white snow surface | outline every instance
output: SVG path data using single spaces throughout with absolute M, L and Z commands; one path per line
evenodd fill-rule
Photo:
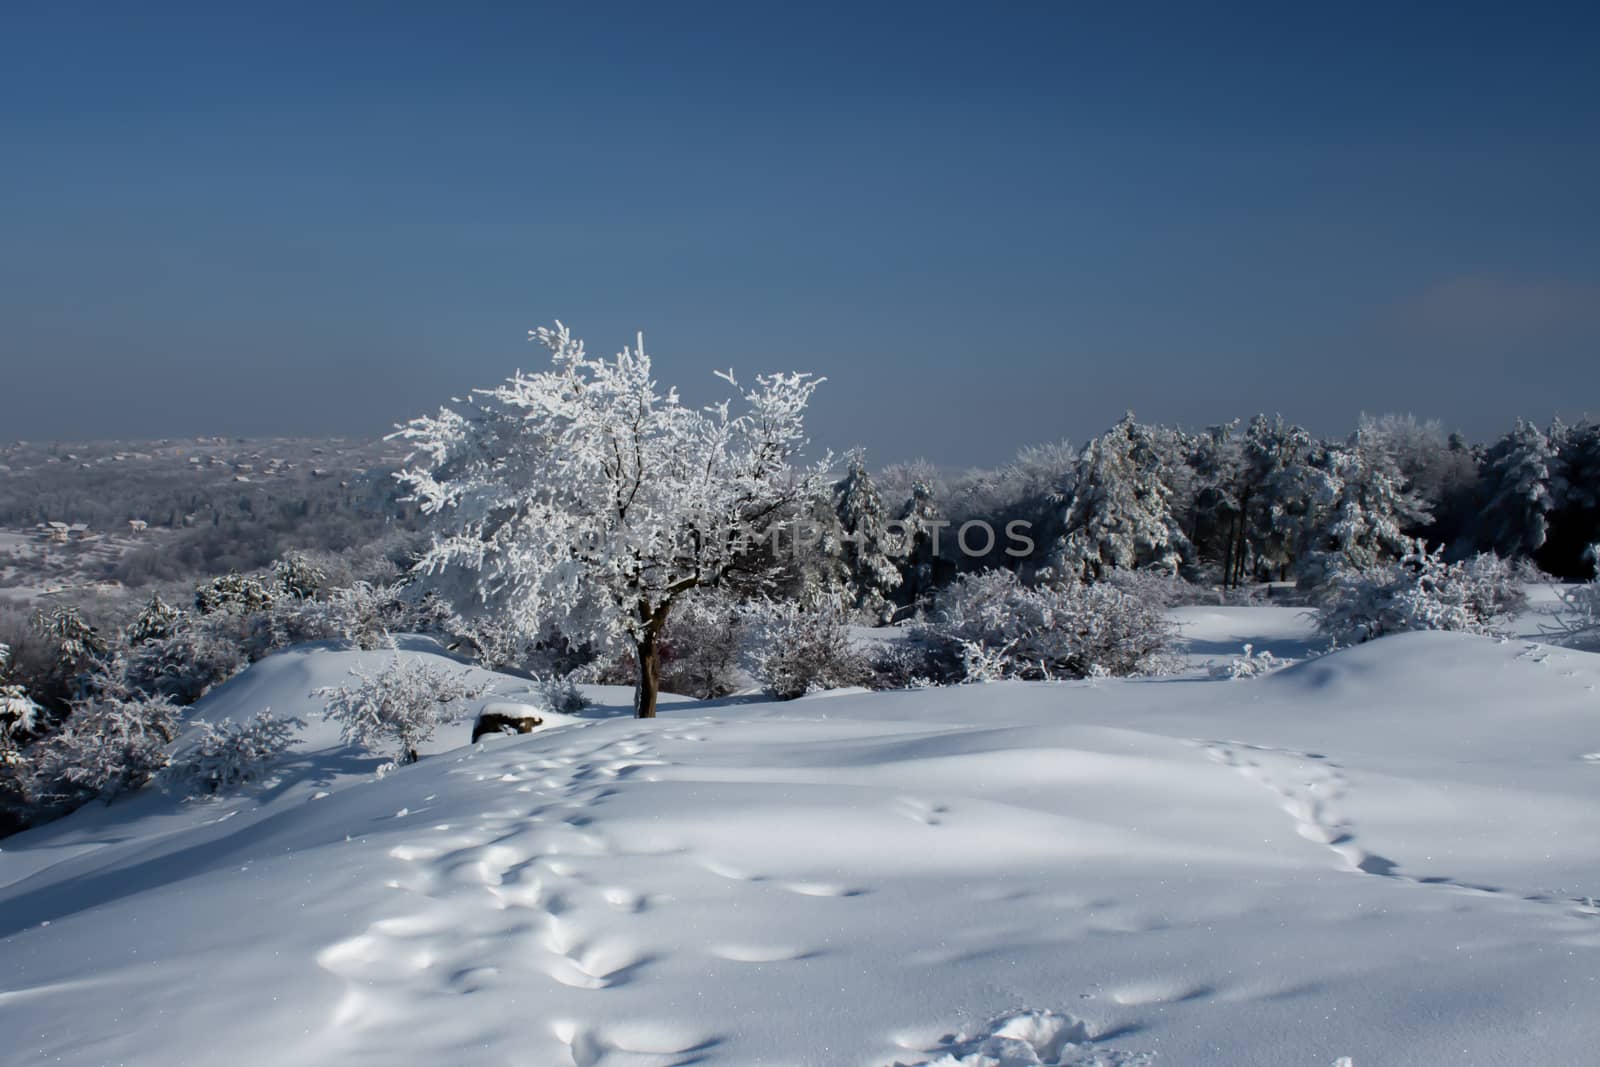
M 1600 1039 L 1600 657 L 1517 640 L 1428 633 L 1398 636 L 1301 662 L 1263 678 L 1004 683 L 770 703 L 665 702 L 655 722 L 627 718 L 625 690 L 594 690 L 603 704 L 580 718 L 550 715 L 536 732 L 465 746 L 471 717 L 434 741 L 418 764 L 377 776 L 378 757 L 342 747 L 307 693 L 385 655 L 432 656 L 421 643 L 400 654 L 294 650 L 267 659 L 205 699 L 196 714 L 241 719 L 266 706 L 311 724 L 278 780 L 217 801 L 139 794 L 0 842 L 0 1064 L 135 1065 L 765 1065 L 980 1067 L 1183 1065 L 1570 1065 L 1590 1063 Z M 1197 657 L 1228 655 L 1236 638 L 1293 657 L 1307 625 L 1294 609 L 1193 609 L 1183 622 Z M 523 682 L 505 677 L 489 699 L 537 702 Z

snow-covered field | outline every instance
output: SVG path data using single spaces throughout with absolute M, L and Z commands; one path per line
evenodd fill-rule
M 664 702 L 656 722 L 626 718 L 624 691 L 597 691 L 608 705 L 525 736 L 466 746 L 467 725 L 438 740 L 419 764 L 376 778 L 377 758 L 341 748 L 306 694 L 385 654 L 295 650 L 265 660 L 202 702 L 199 714 L 242 718 L 266 706 L 313 720 L 305 743 L 276 784 L 224 800 L 182 803 L 153 793 L 90 810 L 0 843 L 0 1063 L 91 1065 L 796 1065 L 1307 1065 L 1574 1065 L 1594 1062 L 1600 1031 L 1600 657 L 1514 640 L 1428 633 L 1399 636 L 1303 662 L 1263 678 L 993 684 L 920 691 L 824 695 L 786 704 Z M 1314 643 L 1295 608 L 1203 608 L 1178 613 L 1197 661 L 1230 656 L 1244 640 L 1295 657 Z M 515 699 L 523 683 L 507 678 L 495 699 Z

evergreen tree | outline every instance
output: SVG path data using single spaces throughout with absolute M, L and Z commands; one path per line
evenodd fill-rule
M 1548 516 L 1554 505 L 1551 487 L 1555 455 L 1548 436 L 1535 425 L 1518 418 L 1513 430 L 1491 447 L 1486 455 L 1483 475 L 1485 503 L 1480 514 L 1482 540 L 1503 557 L 1531 556 L 1544 545 L 1548 535 Z
M 892 594 L 904 581 L 895 560 L 889 554 L 891 548 L 882 499 L 866 467 L 863 453 L 857 449 L 848 455 L 845 477 L 834 488 L 834 508 L 842 534 L 844 561 L 848 569 L 856 606 L 877 615 L 883 612 Z
M 1406 490 L 1404 476 L 1381 442 L 1358 429 L 1346 444 L 1324 449 L 1313 467 L 1319 476 L 1318 495 L 1311 513 L 1310 553 L 1302 561 L 1301 576 L 1304 583 L 1319 586 L 1343 570 L 1365 571 L 1403 557 L 1412 548 L 1406 529 L 1431 518 L 1424 504 Z
M 1170 491 L 1160 477 L 1160 456 L 1150 429 L 1137 423 L 1130 411 L 1117 425 L 1088 444 L 1080 457 L 1073 498 L 1066 511 L 1065 532 L 1056 555 L 1063 573 L 1094 580 L 1113 568 L 1155 567 L 1174 573 L 1191 547 L 1170 508 Z
M 947 524 L 942 518 L 931 487 L 926 481 L 918 480 L 911 484 L 909 497 L 897 513 L 892 532 L 899 539 L 894 542 L 898 556 L 903 560 L 899 602 L 904 605 L 914 606 L 924 604 L 934 591 L 938 572 L 940 531 Z
M 1571 428 L 1555 424 L 1549 436 L 1555 457 L 1551 483 L 1552 505 L 1549 514 L 1546 540 L 1536 556 L 1540 566 L 1548 572 L 1568 580 L 1586 579 L 1593 573 L 1591 561 L 1585 554 L 1600 538 L 1600 424 L 1584 421 Z
M 183 615 L 181 610 L 168 605 L 157 591 L 126 631 L 126 642 L 132 648 L 151 642 L 163 640 L 172 636 L 182 621 Z

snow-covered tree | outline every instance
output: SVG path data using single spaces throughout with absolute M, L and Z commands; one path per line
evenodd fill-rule
M 88 691 L 89 680 L 100 661 L 108 652 L 108 647 L 95 628 L 89 624 L 75 607 L 58 605 L 36 613 L 34 623 L 36 630 L 55 644 L 57 651 L 54 672 L 64 691 L 73 699 L 81 699 Z
M 817 491 L 799 506 L 799 510 L 769 547 L 772 554 L 771 590 L 758 590 L 808 603 L 838 600 L 839 596 L 852 596 L 853 580 L 847 557 L 849 546 L 844 539 L 844 531 L 825 486 L 819 486 Z
M 863 453 L 858 450 L 848 454 L 845 477 L 834 488 L 834 506 L 842 532 L 845 560 L 854 590 L 856 606 L 875 615 L 881 615 L 891 595 L 901 584 L 903 579 L 896 561 L 889 553 L 892 549 L 883 502 L 866 466 Z
M 1555 458 L 1551 487 L 1552 506 L 1548 516 L 1549 527 L 1546 542 L 1537 555 L 1540 566 L 1550 573 L 1571 579 L 1586 578 L 1592 573 L 1590 559 L 1585 556 L 1591 545 L 1600 540 L 1600 424 L 1586 421 L 1571 427 L 1553 425 L 1550 439 Z
M 933 596 L 940 554 L 939 533 L 949 523 L 942 519 L 932 483 L 918 480 L 911 483 L 907 498 L 892 524 L 891 551 L 904 561 L 900 600 L 909 605 L 921 605 Z
M 739 570 L 770 566 L 775 558 L 757 542 L 814 497 L 820 472 L 796 470 L 792 462 L 805 443 L 802 415 L 819 380 L 801 373 L 758 377 L 735 415 L 728 400 L 700 411 L 682 404 L 676 392 L 659 390 L 641 343 L 609 360 L 590 358 L 565 326 L 531 333 L 553 353 L 550 371 L 517 374 L 495 389 L 480 390 L 433 416 L 413 420 L 395 435 L 411 443 L 420 462 L 399 474 L 412 499 L 436 521 L 437 534 L 416 567 L 435 580 L 462 579 L 485 608 L 503 613 L 527 634 L 573 642 L 627 640 L 638 662 L 635 710 L 639 717 L 654 716 L 659 685 L 661 635 L 676 600 L 698 586 L 718 584 Z
M 1487 451 L 1483 475 L 1487 499 L 1481 514 L 1485 539 L 1501 556 L 1531 555 L 1544 545 L 1548 532 L 1548 515 L 1555 503 L 1551 493 L 1552 467 L 1556 457 L 1547 435 L 1534 424 L 1518 419 L 1515 428 Z
M 1085 446 L 1079 461 L 1072 500 L 1066 511 L 1064 534 L 1056 555 L 1062 573 L 1094 580 L 1110 569 L 1152 566 L 1174 573 L 1190 546 L 1170 507 L 1171 494 L 1161 477 L 1162 453 L 1150 428 L 1138 424 L 1130 411 L 1118 424 Z
M 351 671 L 355 685 L 321 687 L 310 695 L 325 702 L 325 718 L 339 722 L 345 743 L 389 745 L 398 763 L 417 762 L 420 746 L 432 737 L 438 726 L 461 717 L 463 701 L 475 699 L 490 691 L 491 685 L 472 682 L 469 669 L 453 674 L 430 666 L 412 657 L 396 656 L 375 673 L 359 667 Z
M 1394 460 L 1377 442 L 1359 428 L 1346 444 L 1325 449 L 1314 468 L 1320 480 L 1318 496 L 1313 507 L 1309 552 L 1302 564 L 1302 580 L 1315 587 L 1344 571 L 1361 572 L 1394 561 L 1413 550 L 1408 528 L 1422 524 L 1430 518 L 1425 504 L 1407 490 L 1403 476 Z
M 183 612 L 179 609 L 168 605 L 157 591 L 127 629 L 125 635 L 126 642 L 131 648 L 153 641 L 162 640 L 173 636 L 183 619 Z
M 11 652 L 8 646 L 0 643 L 0 792 L 4 791 L 3 779 L 7 777 L 6 770 L 20 763 L 22 742 L 38 725 L 42 710 L 32 699 L 23 685 L 13 682 L 10 677 Z

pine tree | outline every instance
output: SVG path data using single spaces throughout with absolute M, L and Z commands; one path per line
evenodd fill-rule
M 903 604 L 913 606 L 924 604 L 934 591 L 940 547 L 940 532 L 947 523 L 942 519 L 931 485 L 922 479 L 911 483 L 908 499 L 898 511 L 889 532 L 891 546 L 897 556 L 903 560 L 899 601 Z
M 903 579 L 895 560 L 889 555 L 890 543 L 882 499 L 866 467 L 863 453 L 857 449 L 848 455 L 845 477 L 834 488 L 834 507 L 842 532 L 845 563 L 849 571 L 856 607 L 876 614 L 882 614 L 892 593 L 902 584 Z
M 1302 561 L 1302 581 L 1317 587 L 1344 570 L 1365 571 L 1405 556 L 1412 549 L 1407 527 L 1426 522 L 1430 517 L 1425 504 L 1407 491 L 1397 463 L 1381 444 L 1359 429 L 1346 444 L 1325 449 L 1311 467 L 1319 477 L 1318 494 L 1311 512 L 1310 554 Z
M 183 612 L 165 603 L 157 591 L 126 631 L 126 643 L 131 647 L 169 638 L 175 633 L 183 618 Z
M 1160 456 L 1150 429 L 1137 423 L 1130 411 L 1118 424 L 1086 446 L 1079 461 L 1072 501 L 1066 510 L 1065 531 L 1056 555 L 1063 573 L 1092 580 L 1115 568 L 1155 567 L 1174 574 L 1191 546 L 1171 510 L 1170 491 L 1160 477 Z
M 1555 456 L 1550 489 L 1553 503 L 1548 514 L 1547 538 L 1537 555 L 1540 566 L 1549 573 L 1571 580 L 1587 578 L 1593 573 L 1591 561 L 1586 554 L 1591 546 L 1600 541 L 1600 424 L 1584 421 L 1572 427 L 1553 426 L 1549 436 Z
M 1530 556 L 1544 545 L 1548 534 L 1548 515 L 1555 505 L 1551 491 L 1552 467 L 1556 458 L 1547 435 L 1535 425 L 1518 418 L 1513 430 L 1491 447 L 1485 457 L 1484 476 L 1486 502 L 1480 513 L 1483 539 L 1503 557 Z

